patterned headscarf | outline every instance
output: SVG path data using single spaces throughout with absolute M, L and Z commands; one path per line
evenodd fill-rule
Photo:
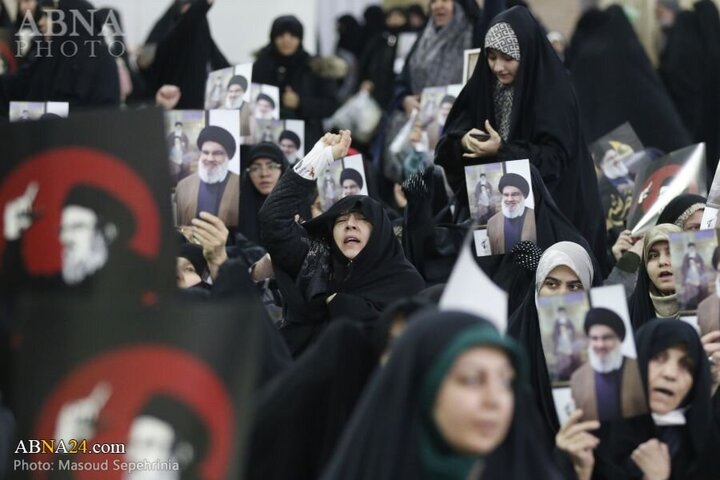
M 511 26 L 505 22 L 499 22 L 492 26 L 488 31 L 485 38 L 485 49 L 494 49 L 518 61 L 521 60 L 520 48 L 517 36 Z

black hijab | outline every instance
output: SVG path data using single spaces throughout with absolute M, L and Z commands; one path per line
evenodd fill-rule
M 186 2 L 175 1 L 153 28 L 145 44 L 155 44 L 156 48 L 153 62 L 147 70 L 143 71 L 148 85 L 148 95 L 154 96 L 156 90 L 165 84 L 176 85 L 182 90 L 182 96 L 176 108 L 181 109 L 202 109 L 204 105 L 206 80 L 209 71 L 217 70 L 231 66 L 220 51 L 212 38 L 207 18 L 207 14 L 211 6 L 206 0 L 193 0 L 189 8 L 185 13 L 181 13 L 181 4 Z
M 370 197 L 357 195 L 343 198 L 332 206 L 328 211 L 302 225 L 310 237 L 311 246 L 296 279 L 280 270 L 275 273 L 286 304 L 288 321 L 281 330 L 294 356 L 301 354 L 333 318 L 344 317 L 370 325 L 375 323 L 383 310 L 396 300 L 414 295 L 425 287 L 422 277 L 406 258 L 394 233 L 392 224 L 380 203 Z M 332 231 L 337 217 L 351 211 L 360 211 L 372 225 L 372 231 L 364 249 L 351 261 L 344 257 L 334 242 Z M 333 294 L 334 298 L 327 304 L 326 299 Z
M 542 448 L 531 448 L 528 440 L 533 436 L 527 431 L 533 428 L 532 417 L 524 415 L 533 411 L 525 396 L 526 359 L 514 342 L 500 336 L 494 326 L 476 316 L 455 312 L 428 312 L 417 316 L 399 340 L 386 366 L 374 376 L 347 427 L 331 462 L 321 479 L 328 480 L 431 478 L 465 479 L 477 462 L 483 463 L 482 478 L 554 478 L 554 472 Z M 515 370 L 515 411 L 512 426 L 504 442 L 486 458 L 456 454 L 446 443 L 430 418 L 440 382 L 459 355 L 473 346 L 489 346 L 500 349 L 507 355 Z M 510 461 L 522 455 L 523 462 Z
M 305 50 L 302 44 L 304 29 L 300 21 L 295 16 L 282 16 L 275 19 L 271 27 L 270 42 L 261 50 L 253 67 L 253 82 L 258 83 L 278 86 L 281 93 L 296 80 L 295 77 L 302 68 L 306 67 L 311 58 L 310 54 Z M 295 52 L 289 56 L 282 55 L 277 50 L 274 44 L 274 38 L 288 32 L 300 39 L 300 44 Z M 297 92 L 297 84 L 293 87 Z
M 683 121 L 690 132 L 691 138 L 685 145 L 696 142 L 706 142 L 708 176 L 714 175 L 720 153 L 720 112 L 717 107 L 720 102 L 720 17 L 716 5 L 710 0 L 702 0 L 695 3 L 693 10 L 678 13 L 674 25 L 667 38 L 667 43 L 660 60 L 659 72 L 678 110 Z
M 628 120 L 645 146 L 658 148 L 664 151 L 673 151 L 692 143 L 685 127 L 663 84 L 652 65 L 622 7 L 615 4 L 603 11 L 593 8 L 586 11 L 579 20 L 566 54 L 566 61 L 578 98 L 586 138 L 594 141 Z
M 240 202 L 238 224 L 238 231 L 249 241 L 259 245 L 261 244 L 260 233 L 260 227 L 258 213 L 264 203 L 267 196 L 260 193 L 253 184 L 247 169 L 251 166 L 255 160 L 262 158 L 266 158 L 282 166 L 281 175 L 287 169 L 288 163 L 283 153 L 277 145 L 271 142 L 263 142 L 256 145 L 249 150 L 247 157 L 243 156 L 241 174 L 242 172 L 240 191 Z
M 709 394 L 711 383 L 709 363 L 699 337 L 692 326 L 683 321 L 668 319 L 653 319 L 636 332 L 638 361 L 646 392 L 648 387 L 648 365 L 651 359 L 661 352 L 672 347 L 685 346 L 693 364 L 693 385 L 682 405 L 685 409 L 685 426 L 657 426 L 649 415 L 626 420 L 620 420 L 603 425 L 598 434 L 601 441 L 596 451 L 596 466 L 594 478 L 633 479 L 642 477 L 640 471 L 630 458 L 631 453 L 639 445 L 654 437 L 670 445 L 672 467 L 670 480 L 707 480 L 716 479 L 720 468 L 720 458 L 717 454 L 717 448 L 720 437 Z
M 596 258 L 603 260 L 606 250 L 602 210 L 593 163 L 582 133 L 577 101 L 567 72 L 537 22 L 525 7 L 514 7 L 493 18 L 490 28 L 503 21 L 511 26 L 518 40 L 521 59 L 513 85 L 514 93 L 508 138 L 497 157 L 483 159 L 474 163 L 487 163 L 528 158 L 539 170 L 545 184 L 562 211 L 590 243 Z M 493 96 L 497 80 L 488 65 L 485 50 L 482 51 L 471 78 L 456 100 L 447 120 L 444 133 L 436 149 L 436 162 L 445 168 L 451 186 L 455 192 L 465 184 L 464 167 L 469 163 L 462 157 L 463 151 L 460 141 L 463 135 L 474 127 L 484 129 L 484 122 L 489 119 L 497 130 Z
M 362 28 L 356 19 L 351 15 L 343 15 L 337 19 L 338 29 L 338 40 L 337 47 L 351 52 L 357 59 L 362 53 L 364 45 L 362 37 Z
M 381 204 L 370 197 L 358 195 L 343 198 L 334 204 L 327 212 L 303 225 L 311 236 L 325 238 L 330 247 L 333 264 L 333 274 L 329 284 L 332 291 L 360 297 L 371 306 L 379 311 L 397 299 L 415 294 L 424 288 L 424 282 L 415 269 L 405 257 L 399 242 L 395 236 L 392 224 Z M 372 225 L 372 231 L 365 247 L 352 261 L 348 261 L 340 252 L 332 237 L 332 231 L 336 219 L 342 214 L 351 211 L 360 211 Z M 349 311 L 345 314 L 352 318 L 357 318 L 357 312 Z
M 657 220 L 657 224 L 663 224 L 667 223 L 674 224 L 682 228 L 688 217 L 695 212 L 690 209 L 695 209 L 696 212 L 699 208 L 698 205 L 702 203 L 703 207 L 707 202 L 706 198 L 699 195 L 688 193 L 679 195 L 668 203 L 661 213 Z

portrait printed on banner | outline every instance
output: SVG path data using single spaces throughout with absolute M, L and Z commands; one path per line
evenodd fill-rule
M 674 233 L 670 234 L 670 250 L 673 276 L 681 312 L 688 313 L 695 312 L 702 301 L 715 292 L 715 270 L 712 266 L 712 257 L 718 245 L 717 230 L 700 230 L 686 232 Z
M 631 207 L 627 219 L 627 226 L 635 235 L 642 234 L 654 225 L 662 211 L 673 198 L 684 193 L 691 193 L 705 196 L 707 189 L 706 181 L 705 146 L 701 143 L 680 149 L 651 162 L 637 174 Z
M 121 297 L 101 307 L 65 301 L 43 301 L 24 308 L 21 319 L 34 321 L 24 323 L 23 374 L 39 380 L 30 386 L 25 381 L 18 386 L 22 415 L 17 428 L 24 438 L 62 439 L 70 449 L 71 439 L 77 442 L 122 444 L 125 448 L 94 454 L 80 450 L 74 455 L 55 455 L 44 452 L 30 455 L 28 460 L 69 463 L 89 462 L 97 466 L 107 461 L 111 468 L 99 477 L 128 480 L 157 479 L 237 478 L 240 474 L 245 427 L 249 419 L 248 399 L 254 390 L 258 350 L 253 344 L 258 338 L 258 322 L 263 307 L 246 303 L 227 305 L 205 305 L 204 312 L 188 304 L 183 309 L 166 306 L 153 309 L 129 308 Z M 213 319 L 214 329 L 204 328 L 195 320 L 204 315 Z M 71 354 L 60 346 L 73 339 L 80 344 Z M 87 328 L 99 319 L 103 320 L 103 329 Z M 66 479 L 84 477 L 67 469 Z M 236 322 L 239 314 L 247 321 L 241 326 Z
M 476 250 L 479 256 L 489 248 L 491 255 L 510 253 L 515 245 L 522 241 L 536 242 L 536 231 L 534 205 L 529 164 L 526 159 L 492 164 L 468 166 L 465 170 L 469 204 L 471 215 L 481 230 L 485 230 L 489 245 L 476 245 Z
M 291 166 L 304 157 L 304 120 L 255 120 L 255 131 L 247 144 L 254 145 L 263 142 L 269 142 L 277 144 L 280 148 Z
M 215 110 L 207 113 L 208 125 L 201 130 L 196 143 L 199 153 L 196 172 L 186 177 L 178 183 L 175 191 L 176 217 L 176 224 L 181 227 L 190 225 L 192 220 L 204 211 L 217 216 L 230 228 L 238 224 L 240 178 L 239 173 L 239 143 L 240 117 L 238 111 L 228 110 Z
M 210 110 L 224 108 L 226 104 L 228 90 L 231 85 L 231 81 L 235 75 L 234 67 L 229 67 L 224 69 L 215 71 L 209 73 L 206 83 L 205 110 Z M 243 91 L 247 90 L 247 78 L 243 77 L 244 81 L 234 82 L 232 84 L 240 87 L 244 86 Z
M 4 161 L 0 167 L 0 206 L 3 212 L 3 234 L 0 240 L 1 276 L 4 293 L 16 298 L 19 292 L 65 292 L 93 296 L 111 292 L 116 295 L 129 290 L 134 300 L 141 299 L 145 292 L 164 292 L 173 284 L 165 272 L 171 268 L 172 255 L 166 243 L 170 241 L 171 215 L 166 197 L 169 184 L 163 118 L 161 112 L 148 110 L 137 112 L 109 112 L 81 115 L 61 121 L 8 123 L 0 127 L 0 138 L 5 146 Z M 141 135 L 158 141 L 141 143 L 136 141 Z M 117 135 L 106 135 L 113 128 Z
M 422 147 L 414 144 L 414 149 L 423 148 L 424 151 L 433 152 L 442 134 L 446 120 L 458 95 L 462 89 L 462 85 L 449 85 L 447 86 L 430 87 L 423 89 L 420 102 L 420 109 L 415 126 L 420 129 L 421 133 L 420 138 L 415 141 L 415 143 L 421 143 Z
M 175 110 L 165 112 L 166 132 L 166 138 L 172 185 L 173 189 L 179 181 L 197 172 L 197 166 L 200 152 L 197 143 L 198 138 L 200 133 L 206 125 L 206 116 L 204 111 L 198 110 Z
M 342 198 L 352 195 L 368 195 L 367 185 L 363 161 L 361 154 L 357 154 L 335 161 L 317 180 L 318 190 L 322 211 L 326 211 L 336 202 Z
M 599 189 L 604 210 L 607 230 L 624 230 L 625 222 L 631 206 L 637 172 L 648 164 L 652 160 L 651 152 L 646 151 L 629 124 L 625 123 L 594 142 L 590 147 L 591 154 L 595 163 Z
M 611 308 L 605 301 L 590 306 L 585 292 L 574 292 L 565 295 L 538 298 L 538 312 L 541 325 L 541 337 L 553 388 L 558 416 L 565 419 L 574 409 L 582 409 L 584 413 L 583 420 L 607 421 L 612 419 L 633 417 L 648 412 L 636 356 L 630 323 L 626 307 L 619 312 Z M 613 298 L 613 302 L 622 301 L 621 305 L 625 306 L 624 297 L 614 298 L 625 291 L 621 288 L 603 296 Z

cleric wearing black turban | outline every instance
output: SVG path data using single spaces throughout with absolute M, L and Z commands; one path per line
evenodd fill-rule
M 177 219 L 178 225 L 189 225 L 192 219 L 204 211 L 217 216 L 227 225 L 237 225 L 239 201 L 239 176 L 229 171 L 229 163 L 237 149 L 236 140 L 230 132 L 218 126 L 208 126 L 201 131 L 198 137 L 197 145 L 200 152 L 197 172 L 179 182 L 176 189 Z
M 584 329 L 588 339 L 588 362 L 572 374 L 570 381 L 571 394 L 577 408 L 582 409 L 584 414 L 583 419 L 604 421 L 641 415 L 647 412 L 647 403 L 644 395 L 638 365 L 636 359 L 623 356 L 622 344 L 627 332 L 625 324 L 618 314 L 606 308 L 592 308 L 587 313 L 584 324 Z
M 340 181 L 343 192 L 343 197 L 360 194 L 364 184 L 362 176 L 358 171 L 352 168 L 346 168 L 341 172 Z
M 241 136 L 246 136 L 250 135 L 250 117 L 251 111 L 250 107 L 244 98 L 248 85 L 248 81 L 243 75 L 234 75 L 229 81 L 227 85 L 224 108 L 229 109 L 235 109 L 240 111 L 241 119 Z
M 492 255 L 510 252 L 519 241 L 536 241 L 536 228 L 534 210 L 525 206 L 525 202 L 530 192 L 530 187 L 526 179 L 516 173 L 507 173 L 501 177 L 498 189 L 502 196 L 501 210 L 489 219 L 487 225 L 487 233 L 490 240 L 490 247 Z

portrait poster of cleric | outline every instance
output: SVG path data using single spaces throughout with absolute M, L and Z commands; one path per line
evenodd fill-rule
M 342 198 L 352 195 L 368 195 L 367 182 L 361 153 L 338 160 L 331 164 L 317 180 L 318 191 L 321 204 L 322 211 L 326 211 L 336 202 Z
M 718 230 L 700 230 L 674 233 L 669 234 L 669 241 L 671 265 L 659 265 L 659 267 L 670 270 L 671 274 L 669 280 L 673 282 L 681 312 L 685 315 L 694 314 L 699 308 L 700 303 L 709 297 L 716 297 L 716 276 L 717 269 L 713 265 L 713 256 L 718 248 Z M 661 275 L 666 272 L 661 269 Z M 698 324 L 700 319 L 698 311 Z M 661 282 L 664 277 L 660 277 Z
M 466 181 L 471 216 L 479 226 L 474 233 L 477 256 L 496 255 L 510 253 L 516 244 L 522 241 L 536 242 L 536 228 L 532 187 L 530 169 L 528 160 L 516 160 L 498 163 L 469 166 L 465 167 Z
M 225 109 L 239 111 L 241 120 L 240 137 L 246 137 L 250 135 L 251 121 L 252 114 L 250 82 L 252 75 L 252 63 L 247 63 L 209 73 L 206 84 L 205 110 Z
M 118 294 L 131 291 L 147 301 L 158 293 L 173 291 L 172 267 L 173 263 L 171 214 L 167 197 L 169 182 L 167 164 L 157 161 L 166 157 L 163 117 L 159 110 L 148 109 L 144 111 L 79 114 L 67 119 L 52 119 L 0 125 L 0 141 L 3 145 L 3 160 L 0 164 L 0 207 L 3 211 L 0 250 L 2 293 L 12 298 L 28 290 L 74 292 L 85 294 Z
M 419 127 L 422 133 L 421 140 L 426 143 L 427 150 L 434 151 L 441 136 L 448 115 L 457 97 L 462 89 L 462 85 L 453 85 L 434 87 L 427 87 L 423 89 L 421 96 L 419 113 L 416 122 L 416 127 Z
M 646 168 L 655 154 L 654 151 L 646 151 L 630 124 L 626 122 L 598 139 L 590 145 L 590 151 L 595 164 L 599 190 L 605 216 L 606 230 L 624 231 L 625 222 L 631 206 L 635 184 L 635 180 L 639 170 Z
M 558 418 L 562 424 L 575 409 L 583 410 L 583 420 L 598 420 L 602 422 L 622 418 L 628 418 L 647 413 L 647 405 L 637 362 L 637 355 L 623 287 L 619 286 L 593 288 L 589 297 L 583 291 L 548 297 L 538 297 L 537 303 L 542 343 L 552 387 Z
M 90 302 L 64 297 L 24 302 L 19 311 L 24 341 L 19 354 L 19 380 L 15 389 L 17 412 L 17 442 L 11 453 L 11 467 L 18 478 L 131 480 L 148 479 L 212 479 L 241 478 L 245 433 L 249 415 L 250 396 L 256 387 L 259 345 L 258 328 L 264 320 L 262 306 L 256 301 L 229 303 L 170 305 L 166 302 L 152 307 L 133 307 L 119 299 L 102 302 Z M 31 446 L 31 440 L 46 440 L 45 449 L 39 451 Z M 51 464 L 52 471 L 30 471 L 37 464 Z M 198 320 L 212 318 L 212 328 Z M 92 328 L 102 318 L 104 328 Z
M 705 153 L 705 143 L 699 143 L 677 150 L 649 163 L 646 168 L 639 172 L 636 178 L 630 210 L 628 214 L 627 227 L 631 230 L 633 235 L 643 234 L 655 224 L 661 212 L 673 198 L 685 193 L 697 194 L 703 196 L 707 194 Z
M 269 142 L 277 144 L 283 152 L 290 165 L 295 165 L 298 161 L 304 157 L 305 151 L 304 131 L 306 123 L 302 120 L 271 120 L 258 120 L 252 137 L 251 135 L 246 143 L 243 139 L 243 146 L 248 145 L 254 145 L 264 142 Z
M 185 177 L 177 183 L 174 197 L 176 225 L 180 227 L 187 226 L 203 211 L 218 216 L 228 227 L 237 226 L 240 197 L 240 150 L 239 146 L 240 116 L 236 110 L 212 110 L 205 113 L 205 126 L 199 131 L 195 144 L 198 156 L 195 172 Z

